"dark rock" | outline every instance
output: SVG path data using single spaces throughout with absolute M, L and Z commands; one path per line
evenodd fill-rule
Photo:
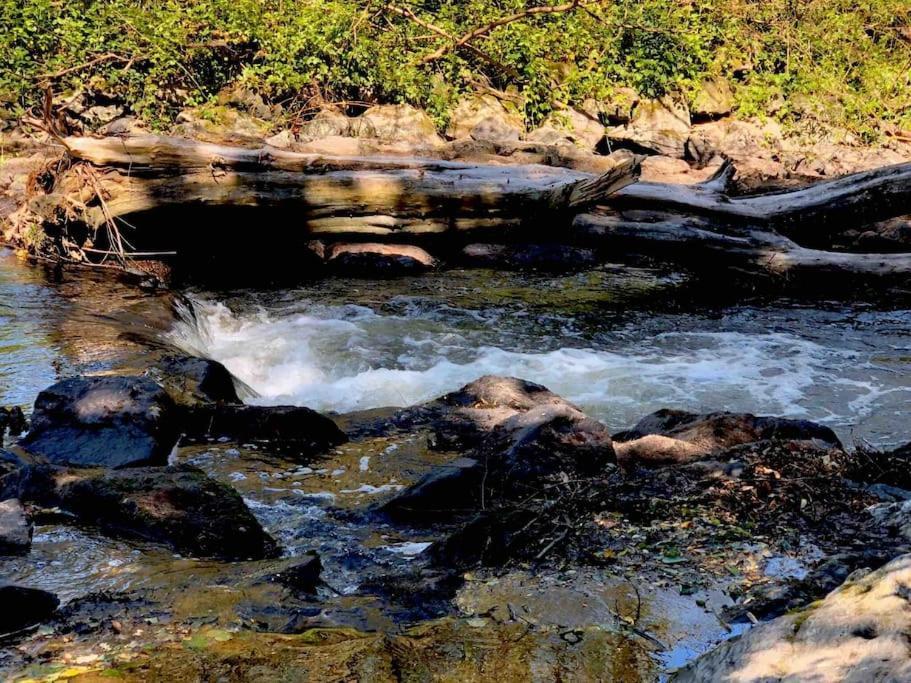
M 33 527 L 28 519 L 20 502 L 16 499 L 10 499 L 0 502 L 0 555 L 28 553 L 32 541 Z
M 245 442 L 268 442 L 269 446 L 286 454 L 309 455 L 324 451 L 346 442 L 347 438 L 333 420 L 306 407 L 282 406 L 211 405 L 197 407 L 187 412 L 183 425 L 188 435 L 195 438 L 210 437 L 227 437 Z
M 191 406 L 214 403 L 237 404 L 241 403 L 236 391 L 232 374 L 221 363 L 209 359 L 186 356 L 166 356 L 145 373 L 163 387 L 178 406 Z
M 809 421 L 724 412 L 699 415 L 683 411 L 663 409 L 647 416 L 631 429 L 614 435 L 618 460 L 625 463 L 658 466 L 689 462 L 729 449 L 746 444 L 768 441 L 807 441 L 815 443 L 821 448 L 841 448 L 841 442 L 830 428 Z
M 281 584 L 293 590 L 308 593 L 314 593 L 321 582 L 322 565 L 319 555 L 315 552 L 310 552 L 290 566 L 266 577 L 267 581 Z
M 31 463 L 23 457 L 10 451 L 0 448 L 0 477 L 27 465 Z
M 479 565 L 496 566 L 503 564 L 512 558 L 523 548 L 528 546 L 530 540 L 523 531 L 535 519 L 536 511 L 529 509 L 519 508 L 480 513 L 467 524 L 442 540 L 433 544 L 428 551 L 433 564 L 440 567 L 463 568 Z
M 558 476 L 573 478 L 594 476 L 605 473 L 615 461 L 611 437 L 606 427 L 542 386 L 516 379 L 486 376 L 426 407 L 437 412 L 430 420 L 438 439 L 450 445 L 473 448 L 466 457 L 435 469 L 386 504 L 382 511 L 401 517 L 413 518 L 417 521 L 435 516 L 457 514 L 525 496 L 531 488 Z
M 9 408 L 0 408 L 0 447 L 3 444 L 4 436 L 7 432 L 12 436 L 18 436 L 29 428 L 21 407 L 16 406 Z
M 59 605 L 59 599 L 53 594 L 42 590 L 9 584 L 0 585 L 0 634 L 10 634 L 29 628 L 47 620 L 52 615 Z
M 469 244 L 461 250 L 463 256 L 471 265 L 494 268 L 525 270 L 535 270 L 551 272 L 562 272 L 587 269 L 597 265 L 598 259 L 594 250 L 566 245 L 556 244 L 521 244 L 513 245 L 491 244 Z
M 270 557 L 276 554 L 277 546 L 253 516 L 235 490 L 208 477 L 202 471 L 187 465 L 169 467 L 151 467 L 110 470 L 71 469 L 48 466 L 29 466 L 3 479 L 0 497 L 16 496 L 22 501 L 51 507 L 56 506 L 73 514 L 81 523 L 94 524 L 115 537 L 135 538 L 165 544 L 179 552 L 195 556 L 212 557 L 231 560 Z
M 372 277 L 386 277 L 423 272 L 436 266 L 436 261 L 429 253 L 419 247 L 411 245 L 371 243 L 355 243 L 351 244 L 333 244 L 328 250 L 327 265 L 334 270 L 348 275 Z
M 478 460 L 463 457 L 435 468 L 417 482 L 382 506 L 381 510 L 395 518 L 429 519 L 439 517 L 449 517 L 477 509 L 479 502 L 484 470 Z
M 178 439 L 176 410 L 173 401 L 163 389 L 148 377 L 106 377 L 76 378 L 64 380 L 41 392 L 36 400 L 30 433 L 19 444 L 28 451 L 43 456 L 53 463 L 63 465 L 117 467 L 156 464 L 165 464 Z

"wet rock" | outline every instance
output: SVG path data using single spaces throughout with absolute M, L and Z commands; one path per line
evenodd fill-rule
M 318 553 L 310 552 L 302 558 L 298 558 L 295 563 L 273 574 L 264 577 L 265 581 L 281 584 L 295 591 L 307 593 L 315 593 L 321 582 L 322 565 Z
M 0 407 L 0 447 L 3 443 L 6 432 L 11 436 L 18 436 L 28 430 L 28 424 L 21 408 L 17 406 L 7 408 Z
M 436 261 L 429 253 L 417 246 L 409 245 L 374 243 L 353 243 L 351 244 L 334 244 L 329 248 L 327 259 L 328 266 L 336 271 L 349 275 L 371 277 L 386 277 L 421 272 L 431 269 L 436 265 Z
M 468 95 L 458 102 L 451 115 L 451 122 L 445 134 L 451 139 L 470 138 L 477 140 L 518 140 L 524 130 L 523 118 L 516 112 L 510 110 L 502 101 L 491 95 Z
M 27 465 L 30 464 L 29 461 L 20 455 L 4 449 L 0 448 L 0 477 Z
M 375 138 L 384 141 L 418 143 L 433 147 L 444 144 L 442 138 L 438 135 L 435 124 L 426 113 L 409 105 L 381 105 L 372 107 L 352 121 L 357 130 L 357 136 Z
M 0 555 L 7 555 L 24 553 L 28 552 L 32 542 L 33 527 L 26 515 L 21 503 L 16 499 L 11 499 L 0 502 Z
M 731 113 L 734 101 L 733 94 L 730 84 L 725 78 L 717 77 L 703 82 L 695 97 L 690 109 L 694 120 L 712 120 L 726 116 Z
M 450 403 L 434 407 L 440 411 L 432 423 L 439 440 L 444 440 L 448 446 L 472 447 L 467 456 L 437 468 L 383 506 L 383 511 L 401 517 L 451 516 L 526 496 L 530 489 L 550 480 L 597 476 L 605 473 L 616 461 L 611 438 L 605 425 L 588 417 L 577 408 L 540 386 L 510 378 L 485 377 L 440 400 Z M 486 407 L 473 407 L 486 398 L 492 399 Z M 453 410 L 445 410 L 460 403 L 468 403 Z
M 19 444 L 30 452 L 43 456 L 53 463 L 65 465 L 118 467 L 154 464 L 164 464 L 177 441 L 177 419 L 174 403 L 163 388 L 148 377 L 102 377 L 76 378 L 64 380 L 41 392 L 35 402 L 31 430 Z
M 740 681 L 803 680 L 847 681 L 898 681 L 911 679 L 911 664 L 906 635 L 911 629 L 911 556 L 903 555 L 879 570 L 853 582 L 849 581 L 821 601 L 802 610 L 755 627 L 739 638 L 722 644 L 678 673 L 673 680 L 677 682 L 736 680 Z
M 212 479 L 199 469 L 186 465 L 166 467 L 140 467 L 117 470 L 95 470 L 37 466 L 26 467 L 4 478 L 0 498 L 16 497 L 24 502 L 60 508 L 73 514 L 82 523 L 96 525 L 114 537 L 138 539 L 164 544 L 183 554 L 231 560 L 254 559 L 276 556 L 278 548 L 274 541 L 262 528 L 235 490 Z
M 435 468 L 413 485 L 383 505 L 381 511 L 395 518 L 434 517 L 446 518 L 476 510 L 480 500 L 480 488 L 484 474 L 484 468 L 481 462 L 473 458 L 461 457 L 449 463 Z
M 185 407 L 213 403 L 239 404 L 240 400 L 237 395 L 232 375 L 221 363 L 209 359 L 187 356 L 167 356 L 156 363 L 146 374 L 164 388 L 176 405 Z
M 54 594 L 42 590 L 10 584 L 0 585 L 0 634 L 8 634 L 18 632 L 38 624 L 50 618 L 59 605 L 59 600 Z
M 522 270 L 536 270 L 550 272 L 563 272 L 588 269 L 597 265 L 598 259 L 595 250 L 559 244 L 485 244 L 473 243 L 463 248 L 462 255 L 470 264 L 481 267 Z
M 191 438 L 216 437 L 226 437 L 243 442 L 267 442 L 270 447 L 287 454 L 310 455 L 325 451 L 348 440 L 333 420 L 306 407 L 288 406 L 260 406 L 213 404 L 198 406 L 187 411 L 182 426 Z
M 631 430 L 614 435 L 618 460 L 625 465 L 661 466 L 689 462 L 741 445 L 765 441 L 807 441 L 822 449 L 842 447 L 840 441 L 831 429 L 809 421 L 731 413 L 715 413 L 700 415 L 681 411 L 664 409 L 645 417 Z
M 638 153 L 657 154 L 677 158 L 683 158 L 685 153 L 685 145 L 690 133 L 690 115 L 686 106 L 669 98 L 659 100 L 643 100 L 637 105 L 628 124 L 607 129 L 608 144 L 612 148 L 626 148 Z

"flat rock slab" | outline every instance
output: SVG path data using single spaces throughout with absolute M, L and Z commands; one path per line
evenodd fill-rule
M 29 452 L 43 456 L 53 464 L 63 465 L 116 467 L 165 464 L 178 439 L 177 418 L 174 403 L 163 388 L 148 377 L 102 377 L 74 378 L 61 381 L 39 393 L 35 403 L 31 431 L 19 444 Z
M 33 529 L 32 525 L 29 521 L 21 504 L 17 499 L 11 499 L 0 502 L 0 555 L 27 553 L 31 545 Z
M 802 610 L 757 626 L 738 639 L 722 644 L 680 672 L 673 680 L 680 683 L 702 681 L 736 681 L 740 683 L 758 683 L 768 681 L 827 681 L 851 682 L 911 680 L 911 655 L 908 648 L 908 633 L 911 627 L 911 557 L 904 554 L 879 570 L 857 581 L 848 581 L 824 599 Z

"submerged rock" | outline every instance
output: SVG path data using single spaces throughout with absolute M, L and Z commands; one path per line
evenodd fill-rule
M 225 559 L 259 559 L 277 554 L 277 544 L 263 529 L 235 490 L 212 479 L 199 469 L 186 465 L 168 467 L 140 467 L 117 470 L 97 470 L 34 466 L 24 468 L 4 479 L 0 497 L 17 497 L 23 501 L 51 507 L 56 506 L 73 514 L 82 523 L 95 524 L 112 536 L 139 539 L 165 544 L 184 554 Z
M 347 442 L 347 437 L 331 419 L 305 407 L 285 406 L 204 405 L 188 410 L 183 425 L 188 435 L 195 438 L 214 437 L 226 437 L 245 442 L 267 442 L 269 446 L 284 453 L 298 455 L 311 455 Z
M 10 584 L 0 585 L 0 634 L 8 634 L 17 632 L 36 625 L 48 619 L 55 611 L 59 605 L 59 599 L 52 593 L 42 590 Z
M 595 250 L 559 244 L 517 244 L 513 245 L 472 243 L 462 249 L 462 256 L 472 265 L 493 268 L 504 268 L 520 270 L 535 270 L 551 272 L 562 272 L 587 269 L 597 265 L 598 259 Z
M 240 404 L 231 373 L 220 363 L 210 359 L 188 356 L 168 356 L 158 361 L 146 374 L 160 384 L 178 406 L 193 406 L 201 404 L 217 403 Z
M 173 402 L 164 389 L 148 377 L 111 377 L 68 378 L 39 393 L 35 403 L 31 431 L 19 444 L 28 451 L 42 456 L 54 464 L 65 465 L 115 467 L 164 464 L 178 439 L 176 410 Z
M 849 581 L 821 601 L 812 604 L 803 610 L 757 626 L 739 638 L 720 645 L 678 673 L 673 680 L 678 682 L 731 680 L 751 682 L 791 680 L 848 681 L 902 681 L 911 679 L 911 654 L 908 649 L 907 634 L 911 629 L 911 555 L 905 555 L 855 582 Z
M 647 416 L 631 429 L 614 435 L 618 460 L 625 465 L 661 466 L 695 461 L 738 446 L 765 441 L 808 441 L 822 448 L 841 448 L 841 442 L 830 428 L 809 421 L 733 413 L 713 413 L 701 415 L 682 411 L 664 409 Z
M 419 247 L 413 245 L 374 243 L 354 243 L 350 244 L 332 244 L 328 251 L 327 263 L 333 270 L 356 276 L 383 277 L 422 272 L 435 267 L 436 261 L 429 253 Z
M 0 555 L 27 553 L 31 545 L 33 528 L 20 502 L 16 499 L 0 501 Z

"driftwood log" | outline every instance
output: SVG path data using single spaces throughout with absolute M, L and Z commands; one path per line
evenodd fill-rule
M 243 206 L 281 208 L 294 229 L 305 235 L 391 236 L 403 242 L 422 236 L 487 228 L 503 241 L 532 239 L 602 246 L 614 260 L 631 253 L 656 257 L 697 270 L 734 270 L 776 278 L 848 274 L 873 281 L 885 278 L 900 284 L 911 271 L 911 254 L 846 253 L 826 250 L 832 235 L 845 228 L 911 213 L 911 163 L 855 174 L 792 191 L 745 197 L 728 196 L 733 169 L 726 163 L 710 181 L 691 186 L 636 181 L 639 165 L 632 158 L 599 177 L 566 169 L 532 165 L 492 165 L 394 157 L 337 157 L 289 152 L 267 147 L 258 149 L 234 148 L 160 136 L 139 136 L 122 138 L 67 138 L 62 141 L 72 164 L 58 174 L 50 190 L 33 198 L 31 208 L 45 223 L 79 220 L 91 230 L 128 223 L 134 216 L 167 208 Z

